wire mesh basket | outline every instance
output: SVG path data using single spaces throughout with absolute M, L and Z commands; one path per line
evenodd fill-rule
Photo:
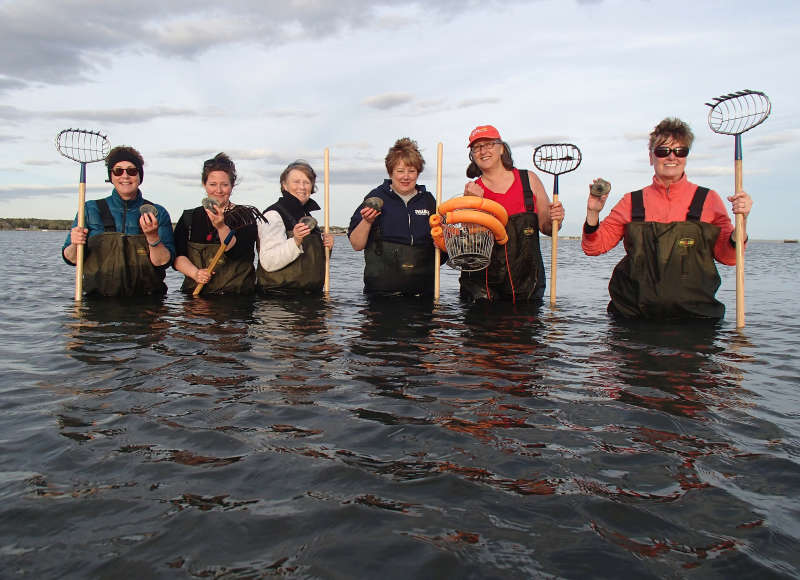
M 448 255 L 448 263 L 451 267 L 464 271 L 478 271 L 486 268 L 489 264 L 494 243 L 494 237 L 491 230 L 481 225 L 472 223 L 456 223 L 450 224 L 442 223 L 443 235 Z

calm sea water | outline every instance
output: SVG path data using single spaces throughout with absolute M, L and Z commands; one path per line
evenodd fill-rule
M 607 281 L 621 251 L 597 258 L 584 257 L 576 240 L 560 240 L 558 309 L 503 306 L 466 308 L 457 299 L 457 272 L 444 267 L 440 305 L 398 299 L 369 302 L 361 293 L 362 258 L 339 237 L 332 262 L 332 289 L 329 299 L 193 299 L 178 293 L 181 276 L 171 271 L 164 300 L 88 301 L 77 307 L 71 298 L 74 272 L 58 256 L 64 232 L 0 232 L 1 351 L 0 391 L 0 576 L 4 578 L 532 578 L 800 578 L 800 385 L 799 247 L 792 244 L 751 242 L 747 262 L 747 327 L 736 331 L 733 269 L 725 268 L 719 296 L 729 309 L 721 324 L 620 324 L 606 317 Z

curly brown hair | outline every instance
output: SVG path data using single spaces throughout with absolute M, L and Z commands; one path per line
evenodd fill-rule
M 207 181 L 209 174 L 214 171 L 224 171 L 228 176 L 232 187 L 235 185 L 237 177 L 235 165 L 233 161 L 224 152 L 220 152 L 214 157 L 205 161 L 203 166 L 202 175 L 202 183 L 205 185 Z
M 424 159 L 419 150 L 417 143 L 409 138 L 405 137 L 397 140 L 394 145 L 390 148 L 385 158 L 385 166 L 390 176 L 393 172 L 394 168 L 401 162 L 416 169 L 418 173 L 422 173 L 425 163 Z
M 668 117 L 662 120 L 654 129 L 649 136 L 648 150 L 651 151 L 662 144 L 671 139 L 680 143 L 690 149 L 694 139 L 694 134 L 687 123 L 677 118 Z

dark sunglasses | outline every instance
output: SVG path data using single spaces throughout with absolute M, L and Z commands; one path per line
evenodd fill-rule
M 139 174 L 138 168 L 134 167 L 125 168 L 121 168 L 117 167 L 111 171 L 114 176 L 120 176 L 126 173 L 130 176 L 135 176 Z
M 684 158 L 688 156 L 689 152 L 689 147 L 678 147 L 672 148 L 664 146 L 660 146 L 653 149 L 653 154 L 658 158 L 666 158 L 672 153 L 679 158 Z

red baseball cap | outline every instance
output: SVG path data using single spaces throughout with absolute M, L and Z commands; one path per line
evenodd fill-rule
M 472 130 L 469 136 L 468 148 L 470 147 L 475 140 L 482 139 L 501 139 L 499 132 L 494 126 L 488 125 L 481 125 Z

